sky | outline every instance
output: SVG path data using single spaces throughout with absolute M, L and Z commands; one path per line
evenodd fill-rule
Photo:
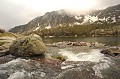
M 27 23 L 31 20 L 38 16 L 40 16 L 47 12 L 49 12 L 62 9 L 66 9 L 72 11 L 83 11 L 98 9 L 103 9 L 109 6 L 111 6 L 115 5 L 120 4 L 120 0 L 0 0 L 0 28 L 7 30 L 9 30 L 9 29 L 19 25 L 22 25 Z

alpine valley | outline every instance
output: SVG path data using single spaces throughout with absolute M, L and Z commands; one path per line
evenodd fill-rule
M 8 31 L 15 33 L 29 34 L 34 33 L 41 35 L 39 36 L 119 36 L 120 34 L 120 4 L 118 5 L 109 7 L 105 9 L 101 10 L 93 10 L 88 13 L 84 14 L 82 13 L 76 14 L 63 9 L 61 10 L 49 12 L 46 13 L 42 16 L 36 17 L 36 18 L 32 20 L 28 23 L 24 25 L 16 26 Z
M 29 22 L 29 23 L 23 25 L 17 26 L 16 26 L 8 31 L 10 32 L 8 32 L 2 29 L 0 29 L 0 79 L 120 79 L 120 4 L 118 5 L 109 7 L 105 9 L 101 10 L 94 10 L 87 12 L 82 12 L 78 13 L 68 10 L 64 9 L 56 11 L 48 12 L 46 13 L 42 16 L 37 17 Z M 23 2 L 24 0 L 17 0 L 18 2 L 21 1 Z M 50 0 L 51 1 L 51 2 L 56 0 Z M 10 0 L 13 1 L 17 1 L 15 0 Z M 33 1 L 34 0 L 29 0 L 29 1 Z M 7 25 L 8 23 L 7 22 L 5 21 Z M 17 17 L 21 17 L 19 16 L 17 15 Z M 46 0 L 44 1 L 50 1 Z M 81 1 L 83 0 L 78 0 Z

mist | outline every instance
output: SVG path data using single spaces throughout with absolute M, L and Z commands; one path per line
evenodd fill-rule
M 28 0 L 30 1 L 26 0 L 0 0 L 0 28 L 7 30 L 16 26 L 28 23 L 28 22 L 38 16 L 40 16 L 47 12 L 55 11 L 56 10 L 65 9 L 69 12 L 77 14 L 84 14 L 90 11 L 91 10 L 93 10 L 98 9 L 96 10 L 107 8 L 105 7 L 116 5 L 120 3 L 120 0 L 93 0 L 97 2 L 97 4 L 93 6 L 90 7 L 92 8 L 87 9 L 87 8 L 88 7 L 84 6 L 84 4 L 82 9 L 79 5 L 81 3 L 82 5 L 82 2 L 76 2 L 79 1 L 83 1 L 81 0 L 73 0 L 69 1 L 59 0 L 58 1 L 54 0 L 48 1 L 50 0 Z M 86 8 L 85 10 L 84 7 L 86 7 Z M 89 0 L 85 0 L 87 1 Z

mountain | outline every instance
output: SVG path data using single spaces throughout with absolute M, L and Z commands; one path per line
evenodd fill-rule
M 112 23 L 120 21 L 120 4 L 118 5 L 109 7 L 103 10 L 99 10 L 94 12 L 89 15 L 92 16 L 96 16 L 99 20 L 103 21 L 103 20 L 109 23 Z
M 73 23 L 80 23 L 84 20 L 81 19 L 83 18 L 82 16 L 80 20 L 79 17 L 77 20 L 74 16 L 74 15 L 68 13 L 64 10 L 60 10 L 58 11 L 48 12 L 46 13 L 42 16 L 36 18 L 31 21 L 27 24 L 21 26 L 17 26 L 11 29 L 10 28 L 10 32 L 16 32 L 14 33 L 18 32 L 22 33 L 23 32 L 34 31 L 40 29 L 48 29 L 52 27 L 63 26 L 70 25 L 71 27 Z
M 120 21 L 120 20 L 120 4 L 118 5 L 109 7 L 105 9 L 101 10 L 96 10 L 92 11 L 89 13 L 84 15 L 80 15 L 79 13 L 79 15 L 73 14 L 69 12 L 68 12 L 65 10 L 61 10 L 49 12 L 46 13 L 42 16 L 37 17 L 29 22 L 29 23 L 24 25 L 18 26 L 15 27 L 9 30 L 10 32 L 19 33 L 28 33 L 30 32 L 39 30 L 40 31 L 44 29 L 57 28 L 55 27 L 64 26 L 62 27 L 67 26 L 83 25 L 96 24 L 112 23 L 115 23 Z

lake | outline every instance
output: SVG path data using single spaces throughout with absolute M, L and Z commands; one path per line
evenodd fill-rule
M 120 45 L 120 37 L 45 37 L 47 38 L 43 38 L 43 40 L 46 44 L 51 43 L 63 41 L 71 41 L 78 42 L 76 41 L 87 42 L 97 42 L 105 44 L 114 46 L 115 45 Z

